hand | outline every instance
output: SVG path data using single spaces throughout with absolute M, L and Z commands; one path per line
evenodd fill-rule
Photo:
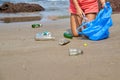
M 84 11 L 80 8 L 77 9 L 77 14 L 79 17 L 83 17 L 84 12 L 82 12 Z
M 105 6 L 105 2 L 100 4 L 102 5 L 102 8 L 106 7 Z
M 74 5 L 76 9 L 76 14 L 80 17 L 82 17 L 83 12 L 79 4 L 78 5 L 78 0 L 73 0 Z

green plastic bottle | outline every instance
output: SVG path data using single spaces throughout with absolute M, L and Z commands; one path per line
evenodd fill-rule
M 73 37 L 73 35 L 68 32 L 64 32 L 64 37 L 67 38 L 72 39 Z
M 38 28 L 42 26 L 42 24 L 32 24 L 32 28 Z

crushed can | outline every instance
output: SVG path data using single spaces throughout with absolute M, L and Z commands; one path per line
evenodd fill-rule
M 70 43 L 70 40 L 64 39 L 60 39 L 59 41 L 59 45 L 61 45 L 62 46 L 67 44 Z

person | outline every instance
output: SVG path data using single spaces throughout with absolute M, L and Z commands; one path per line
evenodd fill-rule
M 78 37 L 79 35 L 77 32 L 77 28 L 82 24 L 83 16 L 84 14 L 87 19 L 87 21 L 89 21 L 94 20 L 96 16 L 99 11 L 98 0 L 70 0 L 70 5 L 69 9 L 70 13 L 70 20 L 71 30 L 74 37 Z M 103 7 L 104 7 L 105 1 L 106 0 L 100 0 L 100 2 L 102 6 Z

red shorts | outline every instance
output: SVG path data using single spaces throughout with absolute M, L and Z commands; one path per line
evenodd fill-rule
M 90 13 L 98 13 L 99 9 L 98 4 L 98 0 L 78 0 L 78 3 L 80 7 L 83 11 L 85 14 Z M 73 2 L 73 0 L 70 0 L 70 5 L 69 9 L 70 13 L 76 14 L 76 10 L 75 6 Z

